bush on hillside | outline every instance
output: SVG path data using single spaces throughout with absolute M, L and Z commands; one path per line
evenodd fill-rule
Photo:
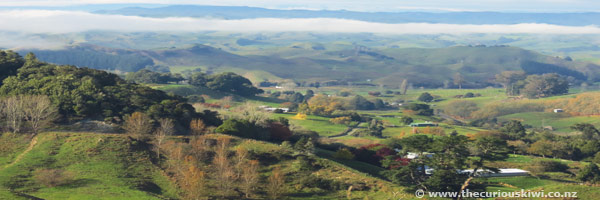
M 60 169 L 39 169 L 34 172 L 34 177 L 35 181 L 47 187 L 54 187 L 66 184 L 72 182 L 74 177 L 73 174 L 67 171 Z

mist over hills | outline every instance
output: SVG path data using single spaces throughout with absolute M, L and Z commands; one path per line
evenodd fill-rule
M 205 18 L 230 19 L 273 18 L 336 18 L 357 20 L 370 22 L 389 23 L 432 23 L 455 24 L 510 24 L 531 23 L 550 24 L 572 26 L 580 26 L 597 25 L 600 17 L 600 13 L 593 12 L 573 13 L 514 13 L 492 12 L 409 12 L 364 12 L 340 10 L 335 11 L 331 10 L 282 10 L 240 6 L 211 6 L 189 5 L 174 5 L 164 7 L 154 8 L 130 7 L 113 10 L 101 10 L 94 12 L 100 14 L 111 14 L 162 18 L 167 17 L 182 17 Z

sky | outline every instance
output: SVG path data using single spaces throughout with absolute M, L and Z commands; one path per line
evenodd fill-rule
M 223 5 L 228 6 L 247 6 L 284 9 L 308 9 L 317 10 L 322 9 L 335 10 L 376 11 L 394 11 L 417 10 L 460 11 L 491 11 L 514 12 L 582 12 L 593 11 L 600 12 L 600 1 L 596 0 L 373 0 L 369 1 L 361 0 L 0 0 L 0 6 L 67 6 L 91 4 L 162 4 L 166 5 L 171 4 Z
M 415 23 L 390 24 L 331 18 L 299 18 L 295 19 L 271 18 L 266 18 L 231 20 L 204 18 L 190 18 L 182 17 L 156 18 L 132 16 L 97 14 L 81 11 L 33 10 L 5 10 L 0 12 L 0 30 L 15 32 L 40 33 L 68 33 L 98 30 L 107 31 L 123 31 L 128 32 L 151 31 L 182 31 L 187 32 L 210 31 L 228 31 L 261 32 L 296 31 L 334 33 L 353 33 L 364 32 L 386 34 L 437 34 L 441 33 L 454 34 L 477 33 L 501 33 L 562 34 L 600 34 L 600 26 L 564 26 L 544 24 L 526 24 L 504 25 L 499 24 L 479 25 L 441 24 Z
M 90 11 L 106 8 L 119 8 L 115 4 L 125 7 L 141 3 L 145 6 L 158 6 L 182 4 L 245 6 L 285 9 L 306 9 L 317 10 L 321 9 L 338 10 L 342 9 L 360 11 L 391 11 L 424 10 L 445 12 L 452 11 L 491 11 L 514 12 L 569 12 L 600 11 L 600 0 L 448 0 L 374 0 L 370 1 L 360 0 L 246 0 L 242 1 L 222 0 L 206 0 L 202 1 L 180 0 L 56 0 L 49 1 L 32 0 L 0 0 L 0 47 L 8 48 L 31 47 L 58 47 L 66 44 L 59 41 L 40 36 L 39 34 L 65 34 L 90 31 L 153 32 L 169 31 L 177 32 L 225 31 L 230 32 L 283 32 L 290 31 L 332 33 L 418 34 L 460 34 L 483 33 L 508 34 L 600 34 L 600 27 L 596 25 L 586 26 L 563 26 L 547 24 L 513 24 L 509 25 L 497 24 L 475 25 L 415 23 L 389 24 L 334 18 L 306 18 L 288 19 L 266 18 L 230 20 L 207 18 L 191 18 L 181 17 L 159 18 L 102 14 L 96 14 Z

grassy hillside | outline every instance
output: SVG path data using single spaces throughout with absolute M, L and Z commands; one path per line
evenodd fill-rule
M 162 174 L 160 169 L 153 164 L 152 158 L 145 147 L 134 142 L 127 137 L 119 135 L 108 135 L 89 133 L 45 133 L 34 137 L 35 144 L 27 151 L 22 151 L 22 147 L 14 150 L 23 154 L 19 160 L 12 160 L 13 164 L 4 165 L 0 167 L 0 199 L 8 199 L 17 198 L 16 194 L 25 194 L 44 199 L 154 199 L 177 198 L 177 188 Z M 73 175 L 74 179 L 68 184 L 51 188 L 42 185 L 33 178 L 34 171 L 41 169 L 62 169 Z
M 124 135 L 85 133 L 64 133 L 53 132 L 40 134 L 27 142 L 21 142 L 18 148 L 11 149 L 1 157 L 3 162 L 0 166 L 0 199 L 26 199 L 35 197 L 45 199 L 181 199 L 181 191 L 164 170 L 158 167 L 155 155 L 147 146 L 137 142 Z M 242 147 L 250 152 L 251 157 L 260 161 L 260 169 L 261 183 L 265 182 L 274 167 L 279 165 L 286 176 L 285 195 L 291 199 L 332 199 L 345 198 L 347 186 L 354 186 L 352 197 L 361 199 L 366 196 L 370 198 L 388 198 L 402 189 L 388 182 L 346 166 L 346 165 L 365 170 L 373 166 L 365 168 L 365 163 L 348 163 L 344 160 L 336 161 L 314 156 L 308 157 L 308 161 L 314 168 L 309 171 L 298 170 L 301 164 L 294 153 L 285 148 L 274 144 L 222 135 L 206 135 L 205 138 L 213 138 L 226 137 L 232 140 L 231 150 Z M 33 174 L 40 169 L 62 169 L 72 175 L 72 180 L 63 185 L 52 187 L 47 187 L 39 183 Z M 338 189 L 324 189 L 308 185 L 301 177 L 307 175 L 313 176 L 319 180 L 344 186 Z M 5 133 L 0 141 L 5 142 L 20 139 Z M 331 153 L 324 151 L 318 154 L 332 160 Z M 211 189 L 209 195 L 216 195 Z M 207 184 L 212 184 L 209 179 Z

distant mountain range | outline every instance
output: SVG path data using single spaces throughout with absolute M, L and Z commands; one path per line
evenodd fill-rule
M 200 44 L 184 48 L 174 48 L 154 50 L 140 50 L 118 49 L 85 44 L 60 50 L 23 50 L 19 52 L 25 53 L 31 51 L 37 54 L 40 60 L 60 64 L 68 64 L 108 70 L 136 71 L 147 66 L 158 65 L 187 68 L 202 67 L 211 71 L 228 71 L 235 68 L 238 73 L 254 72 L 267 73 L 279 79 L 292 79 L 298 81 L 310 81 L 330 82 L 337 84 L 369 83 L 397 86 L 406 78 L 415 86 L 432 87 L 442 87 L 445 83 L 452 82 L 454 74 L 461 73 L 467 82 L 462 86 L 471 88 L 491 86 L 495 75 L 505 70 L 524 70 L 530 74 L 557 73 L 581 80 L 599 81 L 600 75 L 600 66 L 590 63 L 543 55 L 536 52 L 508 46 L 459 46 L 444 48 L 402 48 L 372 49 L 367 47 L 349 45 L 344 49 L 328 49 L 328 45 L 306 43 L 277 48 L 272 51 L 262 51 L 261 55 L 244 54 L 240 55 L 209 46 Z M 264 81 L 255 79 L 253 81 Z
M 183 17 L 206 18 L 235 19 L 266 18 L 337 18 L 384 23 L 434 23 L 457 24 L 505 24 L 538 23 L 573 26 L 599 25 L 600 13 L 595 12 L 581 13 L 512 13 L 490 12 L 381 12 L 366 12 L 348 11 L 342 10 L 338 11 L 322 10 L 317 11 L 309 10 L 283 10 L 237 6 L 208 6 L 186 5 L 175 5 L 156 8 L 130 7 L 113 10 L 101 10 L 94 12 L 100 14 L 113 14 L 162 18 L 165 17 Z

